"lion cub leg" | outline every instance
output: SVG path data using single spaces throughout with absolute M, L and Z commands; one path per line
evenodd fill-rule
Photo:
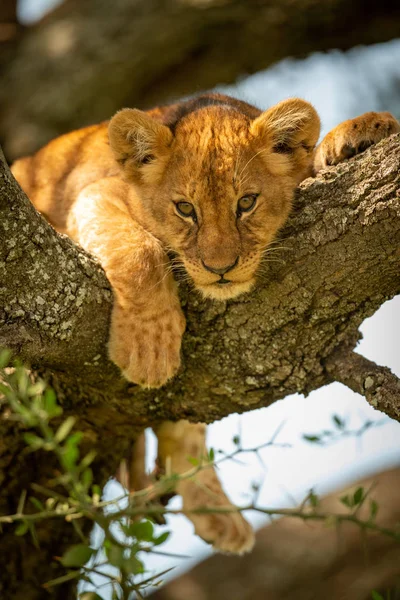
M 389 112 L 368 112 L 356 118 L 345 121 L 341 123 L 328 133 L 317 148 L 314 160 L 314 172 L 315 174 L 320 170 L 329 166 L 334 165 L 344 160 L 364 151 L 370 146 L 395 133 L 400 132 L 400 124 Z
M 113 288 L 114 297 L 109 340 L 109 356 L 120 368 L 127 379 L 145 387 L 159 387 L 175 375 L 180 365 L 180 349 L 182 336 L 185 328 L 185 321 L 180 305 L 175 282 L 170 271 L 168 259 L 159 241 L 132 219 L 125 204 L 116 192 L 112 178 L 102 180 L 85 188 L 79 195 L 69 215 L 68 233 L 88 251 L 98 258 Z
M 207 452 L 205 444 L 206 424 L 195 424 L 182 420 L 175 423 L 168 421 L 164 422 L 155 431 L 158 438 L 158 459 L 161 468 L 172 473 L 183 474 L 195 468 L 189 459 L 196 458 L 201 466 L 204 461 L 204 466 L 191 476 L 178 481 L 175 491 L 182 496 L 184 512 L 194 525 L 196 534 L 211 544 L 216 549 L 222 552 L 240 554 L 250 551 L 254 544 L 254 534 L 252 528 L 239 512 L 213 512 L 213 508 L 219 509 L 224 508 L 230 509 L 234 508 L 224 491 L 213 466 L 206 466 L 207 460 Z M 211 512 L 199 513 L 190 512 L 203 507 Z

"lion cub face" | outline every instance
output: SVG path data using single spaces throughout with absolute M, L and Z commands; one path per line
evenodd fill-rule
M 287 219 L 295 186 L 309 174 L 313 149 L 319 136 L 319 119 L 312 106 L 301 100 L 287 100 L 263 113 L 243 103 L 244 111 L 238 109 L 239 102 L 232 106 L 228 97 L 218 96 L 221 102 L 189 112 L 171 126 L 166 125 L 139 110 L 124 109 L 111 120 L 109 128 L 110 144 L 118 161 L 122 164 L 127 179 L 131 181 L 137 191 L 146 227 L 174 253 L 199 290 L 206 296 L 218 299 L 228 299 L 248 291 L 255 282 L 256 273 L 263 255 L 279 229 Z

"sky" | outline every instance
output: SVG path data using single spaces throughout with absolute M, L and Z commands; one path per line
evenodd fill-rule
M 296 394 L 267 408 L 251 412 L 241 416 L 233 415 L 208 427 L 208 441 L 210 446 L 228 452 L 233 449 L 232 438 L 240 429 L 244 446 L 261 444 L 269 439 L 280 425 L 284 424 L 277 441 L 290 444 L 292 448 L 269 448 L 262 452 L 263 465 L 253 456 L 245 455 L 243 466 L 236 463 L 224 464 L 218 471 L 232 500 L 240 504 L 245 503 L 252 482 L 262 483 L 259 505 L 266 507 L 295 506 L 312 487 L 321 494 L 352 480 L 400 463 L 400 425 L 370 407 L 365 400 L 342 385 L 336 383 L 311 393 L 307 399 Z M 321 116 L 324 134 L 339 122 L 368 110 L 391 110 L 400 116 L 400 106 L 394 104 L 390 94 L 390 83 L 400 79 L 400 40 L 366 48 L 357 48 L 345 53 L 337 51 L 313 55 L 303 60 L 289 59 L 282 61 L 268 70 L 242 80 L 234 86 L 224 86 L 219 89 L 265 108 L 286 97 L 299 96 L 313 103 Z M 366 357 L 390 368 L 400 377 L 400 355 L 399 351 L 400 327 L 400 297 L 386 303 L 373 317 L 366 320 L 361 328 L 364 337 L 357 350 Z M 165 547 L 165 551 L 190 555 L 193 559 L 171 560 L 146 556 L 147 568 L 159 570 L 175 565 L 172 577 L 188 568 L 196 561 L 210 553 L 209 547 L 192 533 L 193 527 L 184 517 L 171 517 L 169 525 L 174 530 L 171 539 Z M 335 413 L 343 418 L 351 429 L 358 429 L 367 419 L 379 423 L 359 439 L 352 436 L 325 447 L 318 447 L 303 440 L 302 436 L 333 428 L 332 417 Z M 55 4 L 54 0 L 21 0 L 19 6 L 21 18 L 27 23 L 39 18 L 42 11 Z M 148 463 L 151 470 L 155 454 L 154 436 L 148 434 L 150 449 Z M 110 482 L 107 487 L 107 495 L 120 494 L 117 483 Z M 247 515 L 258 526 L 265 522 L 259 515 Z M 173 499 L 173 506 L 179 506 L 179 499 Z

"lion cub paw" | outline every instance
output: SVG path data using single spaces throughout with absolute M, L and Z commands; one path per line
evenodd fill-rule
M 125 310 L 117 305 L 113 310 L 111 324 L 109 344 L 109 355 L 112 361 L 118 365 L 127 379 L 144 387 L 161 387 L 176 374 L 180 366 L 180 352 L 182 337 L 185 327 L 185 319 L 179 306 L 171 308 L 161 307 L 157 313 L 148 314 L 144 317 L 132 314 L 132 310 Z
M 182 481 L 179 486 L 178 491 L 183 500 L 183 509 L 187 516 L 192 522 L 195 528 L 195 533 L 205 541 L 211 544 L 213 548 L 223 553 L 234 554 L 243 554 L 252 550 L 255 541 L 254 532 L 251 526 L 239 512 L 213 512 L 213 508 L 218 510 L 225 508 L 233 510 L 234 506 L 229 500 L 221 488 L 221 485 L 213 469 L 207 469 L 198 473 L 194 481 Z M 204 513 L 197 513 L 192 511 L 204 509 L 208 511 Z
M 345 121 L 329 132 L 318 147 L 316 153 L 314 163 L 314 171 L 316 172 L 328 166 L 335 165 L 342 161 L 362 152 L 372 145 L 393 134 L 400 132 L 400 123 L 388 112 L 368 112 L 356 118 Z

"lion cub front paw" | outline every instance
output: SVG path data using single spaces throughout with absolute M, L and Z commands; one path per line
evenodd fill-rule
M 220 483 L 213 469 L 208 469 L 198 473 L 194 481 L 183 481 L 179 484 L 178 491 L 183 500 L 183 509 L 187 516 L 192 522 L 195 528 L 195 533 L 205 541 L 211 544 L 213 548 L 223 553 L 234 554 L 243 554 L 252 550 L 255 540 L 253 528 L 239 512 L 235 512 L 235 508 L 223 491 Z
M 122 308 L 117 305 L 113 310 L 110 333 L 109 346 L 109 355 L 112 361 L 118 365 L 127 379 L 144 387 L 159 387 L 163 385 L 176 374 L 180 366 L 180 352 L 182 337 L 185 327 L 185 319 L 179 305 L 172 308 L 164 307 L 155 312 L 142 317 Z
M 317 172 L 321 169 L 331 165 L 335 165 L 342 161 L 362 152 L 372 145 L 393 134 L 400 132 L 400 125 L 393 115 L 387 112 L 368 112 L 356 118 L 345 121 L 329 132 L 318 147 L 316 153 L 314 163 L 314 171 Z

